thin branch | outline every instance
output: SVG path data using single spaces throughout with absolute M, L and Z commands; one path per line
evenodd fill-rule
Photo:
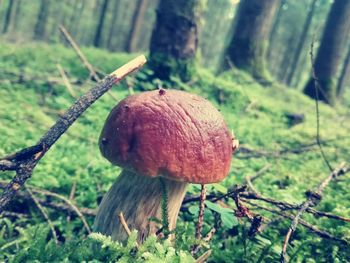
M 251 190 L 256 193 L 258 193 L 258 192 L 253 185 L 253 183 L 252 182 L 258 178 L 271 168 L 271 164 L 268 164 L 266 165 L 262 168 L 253 176 L 248 176 L 244 179 L 246 179 L 246 183 Z
M 72 185 L 71 190 L 69 196 L 69 200 L 72 202 L 74 199 L 75 194 L 76 190 L 76 185 L 78 184 L 74 181 Z M 70 217 L 71 217 L 70 213 L 67 217 L 67 222 L 70 222 Z
M 75 213 L 75 210 L 69 205 L 67 205 L 63 203 L 57 203 L 50 199 L 48 200 L 37 197 L 36 198 L 38 201 L 42 206 L 67 213 Z M 41 193 L 39 194 L 46 197 L 54 197 L 59 194 L 46 190 L 38 188 L 33 188 L 32 186 L 28 185 L 25 187 L 30 189 L 33 193 Z M 92 216 L 92 217 L 96 216 L 97 212 L 97 210 L 83 207 L 78 208 L 81 213 L 86 216 Z M 27 192 L 19 191 L 17 194 L 17 196 L 25 200 L 29 200 L 30 196 L 25 193 Z M 3 189 L 6 187 L 7 183 L 4 181 L 0 180 L 0 188 Z M 62 197 L 58 199 L 62 200 Z
M 0 218 L 5 217 L 21 218 L 23 218 L 27 217 L 27 214 L 14 212 L 8 211 L 4 211 L 0 216 Z
M 213 237 L 216 231 L 216 229 L 214 228 L 212 228 L 203 239 L 204 242 L 210 242 L 210 241 Z
M 318 79 L 315 72 L 313 51 L 315 39 L 315 34 L 314 34 L 311 42 L 310 53 L 311 64 L 312 72 L 312 77 L 314 82 L 315 94 L 315 99 L 316 119 L 316 140 L 322 157 L 330 172 L 334 170 L 331 165 L 326 156 L 322 146 L 320 142 L 321 141 L 320 136 L 320 123 L 319 102 L 319 91 L 323 91 L 320 86 Z
M 126 222 L 122 212 L 121 211 L 118 215 L 118 218 L 124 229 L 128 236 L 132 235 L 131 234 L 131 232 Z
M 65 72 L 60 64 L 56 64 L 57 70 L 58 68 L 59 74 L 60 74 L 64 84 L 70 94 L 73 98 L 76 98 L 76 95 L 74 90 Z
M 307 210 L 306 211 L 316 216 L 329 218 L 332 219 L 338 220 L 350 223 L 350 218 L 348 218 L 336 215 L 329 213 L 316 210 L 312 208 L 307 208 Z
M 40 203 L 36 198 L 29 188 L 26 187 L 26 191 L 27 191 L 29 195 L 32 199 L 39 210 L 42 214 L 50 228 L 52 234 L 56 244 L 58 244 L 58 240 L 56 232 L 52 223 L 44 207 L 42 207 Z
M 225 194 L 221 195 L 213 194 L 206 195 L 206 199 L 211 201 L 215 202 L 219 200 L 223 199 L 232 195 L 238 192 L 243 192 L 246 190 L 247 186 L 247 185 L 238 186 L 236 185 Z M 254 181 L 255 180 L 266 172 L 270 168 L 269 165 L 266 165 L 254 174 L 253 176 L 249 177 L 251 181 Z M 189 196 L 185 197 L 184 201 L 183 201 L 182 205 L 193 202 L 200 201 L 201 196 L 200 195 L 198 196 Z
M 202 184 L 201 187 L 200 201 L 199 206 L 198 221 L 196 227 L 196 232 L 195 237 L 198 241 L 199 240 L 203 237 L 202 236 L 203 221 L 205 206 L 206 193 L 206 189 L 204 184 Z
M 92 77 L 95 81 L 100 82 L 101 80 L 93 66 L 91 65 L 81 50 L 76 42 L 67 30 L 63 25 L 59 25 L 59 28 L 63 35 L 67 40 L 73 48 L 82 62 L 85 67 L 89 72 Z M 118 98 L 115 97 L 112 92 L 108 91 L 108 93 L 114 100 L 118 101 Z
M 323 190 L 324 190 L 331 180 L 340 176 L 344 174 L 349 171 L 349 168 L 345 168 L 345 164 L 341 164 L 337 169 L 333 170 L 327 178 L 320 183 L 315 192 L 308 192 L 309 196 L 308 197 L 302 204 L 293 219 L 290 228 L 289 228 L 285 238 L 281 254 L 280 262 L 285 262 L 286 252 L 291 236 L 296 229 L 297 226 L 300 220 L 301 215 L 311 206 L 315 205 L 319 202 L 322 197 Z
M 241 198 L 251 200 L 257 200 L 265 202 L 274 205 L 280 209 L 283 210 L 296 210 L 300 209 L 300 205 L 292 204 L 287 202 L 281 201 L 276 200 L 271 198 L 265 197 L 259 194 L 251 192 L 245 192 L 240 195 Z M 305 211 L 317 217 L 324 217 L 337 220 L 346 222 L 350 222 L 350 218 L 348 218 L 340 216 L 325 212 L 319 211 L 309 207 Z
M 70 206 L 73 210 L 78 216 L 82 221 L 85 228 L 90 235 L 91 231 L 91 230 L 84 216 L 80 211 L 78 207 L 72 203 L 69 199 L 63 196 L 56 193 L 50 192 L 45 190 L 37 189 L 32 187 L 31 189 L 37 193 L 42 194 L 46 196 L 50 196 L 54 197 L 63 201 Z
M 17 164 L 13 162 L 6 160 L 0 160 L 0 171 L 9 171 L 16 170 L 17 168 Z
M 196 259 L 195 263 L 205 263 L 206 261 L 210 256 L 212 252 L 212 250 L 210 249 L 208 250 L 201 255 L 198 259 Z
M 59 25 L 59 29 L 62 33 L 69 43 L 73 48 L 79 57 L 83 64 L 89 72 L 92 77 L 98 82 L 101 80 L 97 74 L 93 67 L 88 61 L 87 59 L 82 52 L 78 45 L 70 34 L 67 30 L 63 25 Z
M 51 147 L 81 115 L 88 108 L 114 85 L 124 78 L 126 76 L 142 67 L 146 61 L 145 57 L 142 55 L 129 62 L 112 73 L 96 86 L 80 97 L 57 121 L 42 137 L 36 145 L 22 150 L 9 156 L 4 160 L 15 162 L 16 166 L 16 174 L 14 177 L 6 187 L 0 198 L 0 214 L 16 193 L 32 175 L 33 170 L 40 160 L 47 152 Z M 2 162 L 1 170 L 13 170 L 13 166 Z M 26 153 L 30 151 L 30 155 Z
M 349 245 L 349 243 L 347 240 L 334 236 L 331 234 L 323 230 L 321 230 L 305 221 L 301 219 L 299 221 L 300 225 L 301 225 L 308 229 L 317 235 L 322 238 L 329 239 L 335 241 L 343 243 L 341 244 Z M 243 201 L 250 205 L 269 212 L 276 214 L 285 218 L 293 220 L 294 216 L 283 212 L 256 204 L 248 201 Z
M 273 158 L 277 158 L 285 155 L 292 154 L 298 154 L 311 151 L 315 149 L 314 148 L 318 146 L 316 141 L 315 143 L 303 144 L 293 148 L 282 149 L 277 151 L 273 151 L 257 150 L 249 148 L 244 146 L 240 146 L 238 153 L 235 158 L 241 159 L 262 158 L 260 157 Z M 325 144 L 327 142 L 322 140 L 321 144 Z

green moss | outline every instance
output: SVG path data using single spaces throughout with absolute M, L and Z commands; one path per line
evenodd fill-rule
M 221 111 L 230 129 L 232 129 L 242 145 L 249 148 L 269 152 L 273 152 L 287 148 L 300 148 L 301 145 L 315 142 L 316 127 L 315 104 L 313 100 L 299 92 L 273 82 L 267 90 L 245 71 L 233 69 L 217 77 L 208 71 L 193 66 L 193 76 L 191 85 L 178 82 L 179 87 L 207 98 Z M 50 91 L 44 81 L 30 80 L 18 83 L 18 76 L 21 67 L 26 76 L 45 77 L 59 77 L 54 65 L 59 61 L 71 79 L 78 78 L 83 81 L 89 76 L 72 50 L 61 46 L 33 45 L 18 46 L 0 43 L 0 76 L 1 80 L 0 97 L 0 157 L 26 146 L 33 145 L 58 117 L 74 100 L 63 84 L 53 84 Z M 100 156 L 97 142 L 101 127 L 110 110 L 117 102 L 106 94 L 91 107 L 82 116 L 55 145 L 39 163 L 29 183 L 58 193 L 68 197 L 73 183 L 78 183 L 74 201 L 78 207 L 96 208 L 98 200 L 115 180 L 120 169 L 112 166 Z M 226 187 L 244 183 L 246 176 L 253 175 L 266 164 L 271 164 L 270 170 L 254 181 L 254 187 L 264 195 L 283 201 L 293 202 L 297 204 L 305 200 L 304 192 L 308 189 L 314 189 L 322 179 L 327 177 L 328 171 L 316 147 L 311 150 L 298 154 L 281 155 L 277 158 L 268 157 L 243 159 L 246 154 L 239 152 L 234 154 L 230 174 L 220 185 Z M 255 262 L 262 253 L 266 254 L 266 262 L 278 262 L 282 235 L 290 225 L 290 221 L 282 221 L 271 228 L 266 228 L 263 234 L 249 240 L 248 254 L 244 254 L 244 222 L 238 227 L 230 230 L 220 227 L 211 242 L 212 256 L 209 261 L 218 262 L 241 262 L 244 257 Z M 326 154 L 333 166 L 347 159 L 350 154 L 350 123 L 348 116 L 348 109 L 340 105 L 334 108 L 320 102 L 321 139 L 326 141 L 324 148 Z M 297 256 L 302 259 L 318 257 L 328 259 L 331 254 L 333 261 L 349 262 L 349 249 L 329 240 L 322 240 L 306 231 L 302 227 L 298 227 L 293 240 L 293 246 L 300 246 L 300 242 L 306 242 L 308 246 L 301 246 Z M 350 177 L 346 175 L 336 182 L 329 184 L 317 209 L 350 218 Z M 74 216 L 67 225 L 66 215 L 54 210 L 48 210 L 49 215 L 65 246 L 76 237 L 83 239 L 85 235 L 80 219 Z M 30 235 L 18 234 L 8 236 L 6 230 L 6 235 L 0 236 L 0 248 L 13 241 L 13 245 L 1 250 L 0 261 L 5 257 L 12 258 L 21 252 L 25 254 L 29 247 L 36 249 L 33 245 L 37 238 Z M 115 54 L 92 48 L 83 49 L 91 63 L 106 72 L 111 71 L 130 58 L 128 54 Z M 195 216 L 186 212 L 182 212 L 178 221 L 176 248 L 168 248 L 178 253 L 179 249 L 188 250 L 194 242 Z M 337 221 L 311 217 L 304 214 L 304 220 L 339 237 L 350 237 L 350 232 L 348 226 Z M 9 227 L 17 227 L 23 233 L 34 233 L 39 222 L 47 224 L 34 206 L 26 204 L 25 211 L 30 207 L 30 217 L 9 222 Z M 305 121 L 290 128 L 285 113 L 305 113 Z M 113 94 L 120 100 L 128 94 L 126 85 L 122 83 L 112 89 Z M 210 212 L 206 210 L 203 233 L 207 232 L 213 227 L 215 218 Z M 72 86 L 78 94 L 82 94 L 94 84 Z M 189 194 L 199 194 L 199 187 L 192 184 L 189 188 Z M 274 216 L 259 210 L 254 212 L 270 218 Z M 151 247 L 145 250 L 150 257 L 156 253 Z M 2 179 L 11 179 L 13 173 L 2 174 Z M 264 242 L 279 249 L 267 250 Z M 80 251 L 82 246 L 74 242 L 75 251 Z M 135 87 L 139 87 L 143 83 L 135 79 Z M 49 258 L 48 251 L 37 253 Z M 217 191 L 208 185 L 208 192 Z M 91 225 L 94 218 L 86 217 Z M 157 249 L 162 250 L 162 246 L 157 245 Z M 91 258 L 97 259 L 90 252 Z
M 151 55 L 150 59 L 149 66 L 154 72 L 157 72 L 157 78 L 168 81 L 171 80 L 171 77 L 179 77 L 182 81 L 187 82 L 191 80 L 195 74 L 196 70 L 196 66 L 195 59 L 186 59 L 178 60 L 168 55 L 161 53 L 156 53 Z

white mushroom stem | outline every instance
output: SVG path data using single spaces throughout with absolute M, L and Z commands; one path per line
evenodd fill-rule
M 94 224 L 94 231 L 102 233 L 111 236 L 113 240 L 124 241 L 128 236 L 124 228 L 118 219 L 118 214 L 122 212 L 127 224 L 131 230 L 135 229 L 138 230 L 138 241 L 141 242 L 148 236 L 156 233 L 161 226 L 149 219 L 154 218 L 161 219 L 162 214 L 161 209 L 162 197 L 163 199 L 164 186 L 166 187 L 168 208 L 169 230 L 174 230 L 178 214 L 186 191 L 187 183 L 174 181 L 164 178 L 152 178 L 134 173 L 128 170 L 123 170 L 114 184 L 104 197 L 100 205 Z

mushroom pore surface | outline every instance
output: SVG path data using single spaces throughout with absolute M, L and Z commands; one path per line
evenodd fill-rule
M 172 180 L 186 182 L 205 184 L 221 181 L 228 174 L 232 155 L 232 137 L 226 125 L 220 112 L 208 101 L 202 97 L 178 90 L 165 90 L 161 89 L 142 93 L 128 97 L 120 102 L 111 112 L 108 117 L 100 137 L 100 150 L 104 157 L 114 164 L 146 176 L 153 177 L 162 176 Z

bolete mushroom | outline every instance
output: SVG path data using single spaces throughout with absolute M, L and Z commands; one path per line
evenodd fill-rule
M 127 235 L 117 216 L 121 211 L 129 228 L 138 230 L 138 240 L 142 242 L 146 237 L 158 231 L 159 225 L 148 219 L 161 217 L 162 186 L 166 188 L 167 197 L 169 226 L 170 230 L 175 228 L 178 214 L 184 197 L 188 183 L 205 184 L 218 182 L 225 178 L 229 172 L 233 149 L 232 144 L 233 139 L 220 113 L 212 104 L 202 97 L 181 91 L 160 89 L 130 96 L 120 102 L 111 112 L 106 121 L 99 140 L 99 145 L 102 155 L 113 164 L 123 168 L 122 172 L 101 202 L 94 224 L 94 230 L 110 236 L 115 240 L 124 241 Z

